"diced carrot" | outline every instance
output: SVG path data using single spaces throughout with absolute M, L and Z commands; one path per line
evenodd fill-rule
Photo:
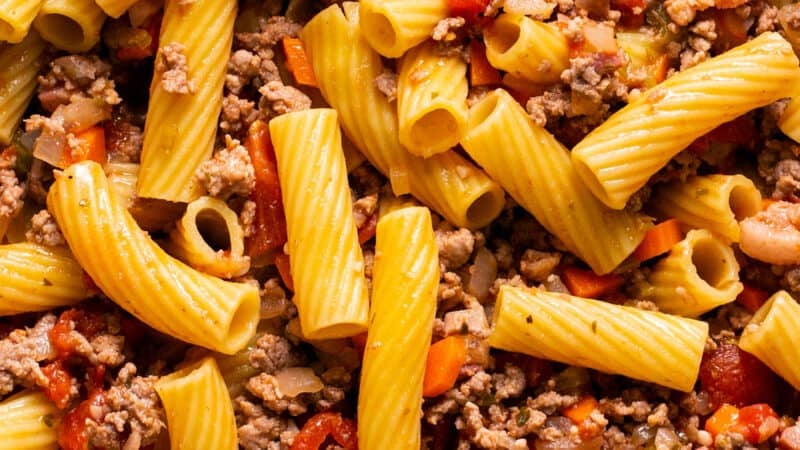
M 592 395 L 587 395 L 583 397 L 576 403 L 562 410 L 563 415 L 571 420 L 574 424 L 579 425 L 583 423 L 598 406 L 597 400 Z
M 704 428 L 708 432 L 713 436 L 728 431 L 737 421 L 739 414 L 739 409 L 732 405 L 726 403 L 716 410 L 712 416 L 707 419 Z
M 501 84 L 502 79 L 499 71 L 490 64 L 486 56 L 486 49 L 484 44 L 477 40 L 470 41 L 470 81 L 472 86 L 480 86 Z
M 575 296 L 587 298 L 595 298 L 607 293 L 612 292 L 622 285 L 624 280 L 620 275 L 614 274 L 598 275 L 591 271 L 581 269 L 572 266 L 568 266 L 563 269 L 562 278 L 569 291 Z
M 762 198 L 761 206 L 762 210 L 766 210 L 773 204 L 777 202 L 777 201 L 770 198 Z
M 282 41 L 284 51 L 286 58 L 286 62 L 287 68 L 291 71 L 294 76 L 295 80 L 298 84 L 314 87 L 319 87 L 318 83 L 315 77 L 312 66 L 308 58 L 301 40 L 297 38 L 285 37 Z
M 637 261 L 642 262 L 667 252 L 683 238 L 680 228 L 680 222 L 676 219 L 668 219 L 656 225 L 647 232 L 644 238 L 637 248 L 633 253 L 633 256 Z
M 769 296 L 769 293 L 763 290 L 750 285 L 744 282 L 742 292 L 737 296 L 736 301 L 746 308 L 749 312 L 754 313 L 766 302 Z
M 457 379 L 460 370 L 466 361 L 466 345 L 463 336 L 450 336 L 431 345 L 428 355 L 423 383 L 423 396 L 428 397 L 434 397 L 444 393 L 453 387 Z
M 83 161 L 90 160 L 103 164 L 106 164 L 106 156 L 105 133 L 103 126 L 95 125 L 75 135 L 75 145 L 71 148 L 65 149 L 63 156 L 64 166 Z
M 284 284 L 289 290 L 294 291 L 293 280 L 290 269 L 290 256 L 283 253 L 280 253 L 275 256 L 275 264 L 281 278 Z
M 358 228 L 358 238 L 359 244 L 363 244 L 368 241 L 375 236 L 376 232 L 377 224 L 378 220 L 378 216 L 377 211 L 369 216 L 367 220 Z
M 447 0 L 448 8 L 451 16 L 457 16 L 462 17 L 468 21 L 478 23 L 482 22 L 482 14 L 488 5 L 490 0 Z
M 768 404 L 761 403 L 743 407 L 739 409 L 738 417 L 730 431 L 740 433 L 750 444 L 759 444 L 764 442 L 772 436 L 778 430 L 780 423 L 777 414 Z

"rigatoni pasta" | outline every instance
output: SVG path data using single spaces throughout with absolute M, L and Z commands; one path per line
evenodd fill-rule
M 399 57 L 407 50 L 422 42 L 428 38 L 438 22 L 447 17 L 449 12 L 446 0 L 421 0 L 417 1 L 395 0 L 368 0 L 359 2 L 359 13 L 364 37 L 377 52 L 386 57 Z
M 12 43 L 18 43 L 22 41 L 28 33 L 32 23 L 45 0 L 2 0 L 0 3 L 0 41 L 4 41 Z
M 37 85 L 36 80 L 39 71 L 44 65 L 43 55 L 46 45 L 36 31 L 32 31 L 18 44 L 0 44 L 0 78 L 3 82 L 0 86 L 0 145 L 8 145 L 14 132 L 19 125 L 23 115 L 33 96 Z
M 118 18 L 124 14 L 130 7 L 140 0 L 95 0 L 98 6 L 109 16 L 114 18 Z
M 34 26 L 44 39 L 60 49 L 75 53 L 87 51 L 97 44 L 100 38 L 100 32 L 106 17 L 102 10 L 95 4 L 94 0 L 45 0 L 34 22 Z
M 58 449 L 56 426 L 62 413 L 42 392 L 25 390 L 3 400 L 0 404 L 0 450 L 54 450 Z
M 573 148 L 571 155 L 580 176 L 596 197 L 614 209 L 622 209 L 633 194 L 646 184 L 647 180 L 694 140 L 717 126 L 753 109 L 773 102 L 787 95 L 786 87 L 800 82 L 800 69 L 797 58 L 788 42 L 777 33 L 764 33 L 753 40 L 681 72 L 643 93 L 596 128 Z
M 369 326 L 360 383 L 358 409 L 359 447 L 367 449 L 420 449 L 420 421 L 423 379 L 437 301 L 436 296 L 439 278 L 438 249 L 435 240 L 429 211 L 424 207 L 403 207 L 381 217 L 377 227 L 376 253 L 380 256 L 375 263 Z M 404 380 L 395 384 L 393 380 Z
M 692 389 L 696 381 L 708 332 L 708 324 L 701 321 L 660 313 L 535 289 L 525 289 L 508 286 L 501 286 L 494 311 L 494 328 L 488 342 L 493 347 L 574 365 L 587 367 L 613 374 L 619 374 L 686 392 Z

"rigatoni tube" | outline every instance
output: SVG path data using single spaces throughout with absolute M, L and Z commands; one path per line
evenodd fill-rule
M 43 55 L 46 44 L 36 31 L 31 31 L 20 44 L 8 44 L 0 46 L 0 99 L 0 145 L 8 145 L 33 97 L 37 84 L 37 76 L 44 63 Z
M 5 41 L 11 43 L 18 43 L 22 41 L 28 33 L 32 23 L 45 0 L 0 0 L 0 41 Z
M 97 6 L 93 0 L 45 0 L 34 22 L 34 26 L 44 39 L 60 49 L 75 53 L 86 52 L 99 42 L 101 29 L 106 17 L 103 11 Z
M 62 412 L 40 391 L 25 390 L 17 393 L 0 402 L 0 448 L 10 450 L 55 450 L 59 448 L 57 440 L 57 430 L 55 426 Z
M 401 56 L 405 51 L 427 39 L 439 21 L 448 17 L 449 11 L 446 0 L 366 0 L 359 2 L 363 36 L 376 51 L 386 57 L 395 58 Z

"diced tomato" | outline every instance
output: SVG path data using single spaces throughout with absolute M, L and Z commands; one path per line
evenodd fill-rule
M 57 353 L 59 359 L 66 359 L 74 353 L 74 347 L 76 343 L 70 336 L 70 332 L 75 329 L 89 340 L 105 328 L 105 321 L 103 315 L 98 312 L 91 312 L 80 309 L 70 309 L 63 312 L 54 326 L 49 332 L 49 338 Z
M 720 53 L 744 43 L 747 39 L 749 24 L 747 20 L 738 15 L 734 9 L 727 9 L 723 10 L 717 9 L 713 9 L 709 11 L 716 23 L 715 30 L 717 36 L 712 45 L 715 52 Z
M 743 435 L 746 440 L 753 444 L 759 444 L 764 442 L 768 439 L 778 430 L 779 424 L 778 416 L 770 406 L 762 403 L 744 407 L 740 409 L 738 419 L 731 431 L 737 432 Z
M 315 415 L 310 418 L 295 437 L 290 450 L 319 450 L 322 445 L 329 436 L 338 444 L 346 450 L 357 450 L 358 446 L 356 425 L 354 421 L 342 417 L 341 413 L 327 412 L 323 412 Z
M 48 385 L 43 390 L 46 396 L 52 400 L 59 409 L 63 409 L 68 405 L 70 398 L 70 391 L 75 379 L 66 369 L 61 360 L 58 360 L 41 368 L 42 372 L 48 380 Z
M 613 9 L 620 11 L 621 14 L 620 23 L 624 28 L 633 29 L 638 28 L 644 25 L 645 14 L 644 14 L 646 6 L 644 0 L 611 0 L 610 5 Z
M 482 21 L 482 15 L 491 0 L 447 0 L 447 4 L 451 16 L 459 16 L 468 21 L 478 23 Z
M 735 144 L 747 149 L 752 150 L 756 148 L 758 138 L 758 134 L 753 119 L 748 115 L 744 115 L 733 120 L 722 124 L 712 130 L 694 141 L 688 148 L 689 151 L 696 154 L 701 154 L 707 151 L 712 144 Z
M 58 433 L 58 443 L 63 450 L 89 450 L 89 437 L 86 431 L 86 425 L 87 419 L 91 417 L 91 409 L 101 407 L 105 404 L 106 400 L 105 392 L 101 390 L 95 390 L 90 392 L 86 400 L 82 401 L 78 406 L 66 414 L 63 418 Z
M 747 309 L 749 312 L 754 313 L 766 302 L 769 296 L 768 292 L 745 283 L 744 282 L 742 292 L 737 297 L 736 301 Z
M 368 241 L 375 236 L 378 219 L 378 215 L 377 212 L 369 216 L 365 222 L 358 228 L 358 239 L 360 244 L 363 244 Z
M 702 387 L 709 395 L 709 402 L 714 409 L 726 403 L 739 407 L 759 403 L 777 404 L 778 398 L 777 386 L 778 381 L 776 376 L 770 369 L 754 356 L 740 349 L 736 343 L 728 342 L 721 342 L 714 351 L 705 353 L 700 366 L 699 377 Z

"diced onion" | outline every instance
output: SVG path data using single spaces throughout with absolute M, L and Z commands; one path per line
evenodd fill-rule
M 467 287 L 467 291 L 479 300 L 484 300 L 489 296 L 489 292 L 496 277 L 497 273 L 497 263 L 493 254 L 483 246 L 476 252 L 475 263 L 469 269 L 470 278 Z
M 289 367 L 276 372 L 274 376 L 277 382 L 280 392 L 287 397 L 295 397 L 304 393 L 316 393 L 323 389 L 324 385 L 311 368 L 305 367 Z
M 102 121 L 110 119 L 111 115 L 111 110 L 109 106 L 93 99 L 85 98 L 77 98 L 67 105 L 61 105 L 53 112 L 52 119 L 56 120 L 61 119 L 65 130 L 69 132 L 78 132 L 86 129 Z

